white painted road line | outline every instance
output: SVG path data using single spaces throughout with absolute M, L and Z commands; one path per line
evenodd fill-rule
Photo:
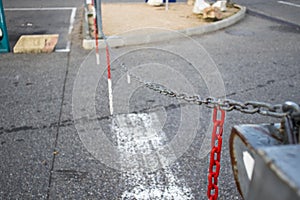
M 74 25 L 76 14 L 77 8 L 71 8 L 72 10 L 70 17 L 70 23 L 68 33 L 69 37 L 72 32 Z M 71 45 L 71 41 L 68 39 L 66 48 L 64 49 L 56 49 L 55 52 L 70 52 Z
M 300 4 L 291 3 L 291 2 L 282 1 L 278 1 L 278 3 L 287 5 L 291 6 L 298 7 L 300 8 Z
M 5 8 L 5 11 L 49 11 L 66 10 L 70 10 L 72 11 L 70 17 L 70 22 L 68 30 L 68 37 L 69 39 L 69 36 L 72 32 L 75 20 L 76 13 L 77 9 L 76 7 L 47 7 L 43 8 Z M 70 52 L 71 44 L 71 42 L 68 38 L 67 44 L 65 48 L 63 49 L 56 49 L 55 52 Z
M 149 114 L 145 113 L 140 113 L 136 114 L 129 114 L 117 115 L 112 124 L 112 132 L 115 137 L 118 149 L 121 155 L 120 160 L 130 160 L 133 165 L 130 168 L 126 167 L 127 171 L 122 173 L 122 178 L 126 181 L 127 187 L 132 189 L 123 192 L 122 199 L 167 199 L 165 200 L 172 199 L 177 200 L 186 199 L 184 200 L 195 199 L 192 195 L 191 191 L 184 179 L 180 179 L 173 174 L 171 168 L 163 165 L 163 164 L 167 158 L 157 153 L 153 156 L 153 160 L 149 159 L 149 157 L 142 162 L 135 157 L 136 154 L 147 156 L 161 148 L 168 142 L 168 140 L 165 134 L 162 130 L 157 130 L 156 127 L 160 127 L 157 114 L 153 113 Z M 145 167 L 140 165 L 146 162 L 147 168 L 152 166 L 157 167 L 157 165 L 164 166 L 163 169 L 151 172 L 145 171 Z M 178 169 L 180 166 L 175 164 Z

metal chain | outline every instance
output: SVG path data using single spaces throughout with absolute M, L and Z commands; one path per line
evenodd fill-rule
M 209 108 L 213 108 L 218 107 L 226 112 L 235 110 L 242 113 L 251 114 L 259 113 L 257 114 L 278 118 L 282 118 L 288 115 L 288 112 L 282 112 L 282 105 L 280 104 L 273 105 L 268 103 L 255 101 L 251 101 L 241 102 L 230 99 L 221 99 L 212 97 L 202 98 L 197 95 L 190 96 L 183 93 L 179 93 L 159 84 L 151 82 L 147 82 L 135 75 L 129 72 L 125 65 L 122 62 L 121 66 L 123 71 L 136 80 L 144 85 L 148 88 L 163 95 L 167 96 L 186 101 L 186 102 L 199 105 L 204 105 Z
M 159 84 L 151 82 L 146 82 L 140 77 L 133 74 L 129 72 L 125 65 L 121 62 L 121 69 L 126 73 L 128 78 L 132 77 L 134 79 L 144 85 L 148 88 L 163 95 L 174 98 L 186 101 L 186 102 L 199 105 L 205 105 L 206 107 L 214 109 L 213 112 L 213 121 L 212 140 L 211 144 L 212 148 L 210 154 L 210 159 L 208 179 L 208 183 L 207 196 L 209 200 L 217 200 L 219 188 L 218 187 L 218 179 L 220 171 L 220 164 L 222 145 L 222 141 L 223 129 L 225 118 L 225 113 L 231 111 L 236 110 L 242 113 L 251 114 L 259 113 L 258 114 L 272 117 L 281 118 L 285 117 L 291 113 L 284 110 L 283 112 L 281 104 L 274 105 L 263 102 L 253 101 L 241 102 L 229 99 L 223 99 L 211 97 L 203 98 L 197 95 L 191 96 L 183 93 L 179 93 Z M 220 119 L 217 119 L 219 115 Z
M 189 103 L 200 105 L 204 105 L 209 108 L 213 108 L 213 122 L 212 139 L 211 146 L 209 171 L 208 180 L 208 188 L 207 195 L 209 200 L 217 200 L 218 196 L 218 179 L 220 171 L 220 163 L 222 146 L 222 142 L 223 128 L 225 120 L 225 113 L 231 111 L 236 110 L 242 113 L 251 114 L 259 113 L 258 114 L 272 117 L 281 118 L 288 116 L 291 113 L 289 109 L 282 109 L 283 106 L 279 104 L 273 105 L 268 103 L 255 101 L 251 101 L 241 102 L 229 99 L 223 99 L 211 97 L 203 98 L 197 95 L 191 96 L 182 93 L 178 93 L 163 86 L 159 84 L 151 82 L 146 82 L 141 78 L 129 72 L 128 68 L 121 62 L 121 68 L 127 75 L 128 79 L 133 78 L 150 89 L 163 95 L 183 100 Z M 102 32 L 106 46 L 106 51 L 109 51 L 109 46 L 106 40 L 105 36 Z M 300 114 L 299 109 L 297 113 L 299 118 Z M 300 132 L 298 128 L 299 138 Z M 220 119 L 217 119 L 219 115 Z M 299 129 L 299 123 L 297 125 Z
M 225 119 L 225 111 L 219 108 L 220 107 L 215 107 L 213 111 L 213 124 L 214 124 L 212 132 L 212 137 L 211 146 L 212 148 L 210 154 L 210 162 L 209 169 L 208 182 L 208 186 L 207 195 L 209 200 L 217 200 L 218 196 L 218 179 L 220 171 L 220 164 L 222 145 L 222 141 L 223 127 Z M 219 120 L 218 118 L 218 113 L 220 118 Z

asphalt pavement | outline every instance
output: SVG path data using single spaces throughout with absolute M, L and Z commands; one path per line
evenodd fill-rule
M 183 92 L 195 93 L 205 97 L 211 94 L 217 94 L 218 88 L 224 88 L 227 98 L 243 101 L 252 100 L 262 101 L 274 104 L 289 100 L 300 103 L 300 57 L 300 31 L 295 27 L 250 15 L 236 25 L 208 34 L 190 37 L 144 45 L 115 48 L 111 49 L 111 73 L 114 92 L 114 115 L 110 117 L 108 102 L 106 60 L 105 50 L 99 50 L 101 66 L 97 68 L 95 52 L 82 49 L 82 1 L 3 1 L 5 8 L 19 8 L 76 7 L 76 14 L 72 34 L 60 43 L 71 41 L 70 51 L 47 54 L 17 54 L 9 53 L 0 55 L 0 111 L 0 199 L 206 199 L 208 156 L 203 154 L 207 133 L 211 119 L 211 111 L 206 108 L 187 104 L 182 101 L 163 96 L 148 89 L 132 76 L 130 85 L 121 64 L 126 65 L 129 71 L 147 81 L 157 82 Z M 236 189 L 230 165 L 228 138 L 233 125 L 242 124 L 280 122 L 280 119 L 256 115 L 245 115 L 233 110 L 226 117 L 219 183 L 219 199 L 241 199 Z M 145 158 L 131 156 L 158 150 L 173 141 L 179 141 L 170 147 L 166 154 L 162 153 L 156 158 Z M 71 12 L 60 13 L 60 16 L 66 16 L 67 20 L 63 22 L 67 29 L 61 29 L 63 35 L 68 32 Z M 7 15 L 8 27 L 13 27 L 11 17 L 15 17 L 12 13 Z M 111 150 L 104 141 L 114 144 L 116 151 Z M 52 12 L 50 23 L 54 23 L 56 19 Z M 21 29 L 26 20 L 15 27 Z M 206 71 L 208 65 L 214 71 Z M 193 65 L 191 61 L 198 62 L 201 64 Z
M 284 23 L 295 26 L 299 29 L 300 27 L 299 17 L 300 17 L 299 11 L 300 5 L 299 1 L 295 0 L 272 0 L 268 1 L 258 0 L 251 1 L 243 0 L 236 0 L 235 3 L 243 5 L 247 7 L 248 8 L 248 12 L 253 15 L 258 15 L 265 18 L 282 23 Z

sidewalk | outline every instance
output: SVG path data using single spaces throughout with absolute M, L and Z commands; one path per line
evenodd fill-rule
M 168 11 L 166 11 L 164 6 L 154 7 L 144 3 L 104 3 L 102 6 L 103 20 L 103 32 L 108 38 L 108 42 L 111 47 L 116 47 L 150 43 L 175 39 L 177 34 L 175 32 L 184 34 L 188 36 L 199 35 L 219 30 L 236 23 L 245 16 L 246 9 L 237 5 L 234 7 L 228 7 L 226 12 L 222 12 L 223 19 L 218 21 L 204 20 L 201 15 L 197 15 L 192 12 L 193 6 L 182 3 L 170 3 Z M 95 41 L 91 37 L 88 28 L 88 22 L 84 21 L 84 32 L 83 47 L 86 49 L 93 49 L 95 46 Z M 104 47 L 104 43 L 100 39 L 99 44 L 100 48 Z
M 186 3 L 170 3 L 168 11 L 167 12 L 165 6 L 154 7 L 144 3 L 136 3 L 110 4 L 106 3 L 102 5 L 103 18 L 103 22 L 104 32 L 106 36 L 118 35 L 129 31 L 133 29 L 139 29 L 151 27 L 163 28 L 164 29 L 177 30 L 177 31 L 186 29 L 193 28 L 204 25 L 210 24 L 209 20 L 204 20 L 201 15 L 197 15 L 192 12 L 193 8 L 193 5 L 189 5 Z M 240 10 L 237 8 L 228 8 L 227 11 L 222 13 L 224 18 L 225 19 L 235 14 Z

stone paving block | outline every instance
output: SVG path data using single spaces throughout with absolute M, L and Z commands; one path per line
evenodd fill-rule
M 20 37 L 18 41 L 14 47 L 14 53 L 49 53 L 53 51 L 58 41 L 59 34 L 51 34 L 49 35 L 24 35 Z

